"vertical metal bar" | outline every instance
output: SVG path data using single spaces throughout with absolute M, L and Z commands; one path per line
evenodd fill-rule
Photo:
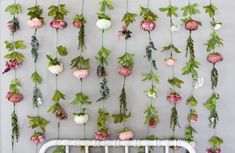
M 145 146 L 145 153 L 149 153 L 149 147 L 147 146 Z
M 89 153 L 89 147 L 87 146 L 85 146 L 85 153 Z
M 129 153 L 129 149 L 128 146 L 125 146 L 125 153 Z
M 165 146 L 165 153 L 169 153 L 169 146 Z
M 65 153 L 69 153 L 69 146 L 66 146 L 65 149 Z
M 105 153 L 109 153 L 109 149 L 106 145 L 105 149 Z

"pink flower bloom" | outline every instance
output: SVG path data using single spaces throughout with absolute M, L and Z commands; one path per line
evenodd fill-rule
M 212 53 L 207 56 L 208 63 L 209 62 L 214 64 L 217 63 L 221 61 L 223 61 L 224 58 L 223 57 L 221 54 L 216 52 L 217 53 Z
M 102 141 L 110 139 L 109 138 L 110 133 L 107 131 L 98 131 L 98 129 L 95 133 L 95 139 L 98 140 Z
M 215 149 L 213 148 L 209 148 L 208 150 L 207 148 L 207 153 L 221 153 L 221 149 L 219 148 Z
M 63 30 L 63 29 L 67 27 L 67 23 L 63 20 L 57 19 L 53 19 L 55 20 L 52 20 L 50 24 L 52 28 L 59 29 Z
M 31 136 L 31 141 L 36 144 L 38 144 L 42 143 L 45 139 L 45 135 L 41 133 L 36 133 Z
M 119 74 L 125 77 L 130 76 L 132 73 L 132 68 L 128 67 L 120 66 L 118 72 Z
M 119 135 L 119 139 L 122 140 L 131 140 L 134 136 L 133 132 L 129 130 L 130 131 L 125 131 L 120 133 Z
M 3 72 L 2 71 L 3 74 L 11 70 L 19 68 L 21 66 L 21 62 L 20 62 L 16 60 L 8 60 L 10 61 L 6 61 L 5 68 Z
M 173 58 L 168 58 L 164 60 L 164 63 L 168 66 L 175 66 L 176 62 L 177 61 Z
M 198 21 L 192 20 L 188 21 L 185 25 L 185 28 L 190 31 L 193 31 L 198 29 L 199 28 L 199 24 Z
M 158 120 L 157 119 L 152 117 L 149 121 L 148 125 L 150 126 L 148 127 L 155 128 L 157 126 Z
M 13 32 L 15 28 L 13 23 L 7 23 L 7 26 L 10 31 Z
M 155 21 L 148 20 L 145 20 L 141 21 L 141 23 L 140 28 L 145 31 L 153 31 L 155 29 L 156 25 Z
M 80 79 L 84 79 L 88 77 L 89 75 L 89 71 L 86 69 L 82 69 L 80 70 L 76 70 L 73 74 L 76 78 Z
M 73 26 L 79 28 L 81 28 L 83 24 L 81 21 L 73 21 Z
M 182 100 L 182 98 L 179 94 L 172 92 L 174 93 L 170 93 L 167 97 L 167 99 L 170 103 L 177 104 Z
M 198 114 L 190 114 L 188 120 L 192 123 L 193 123 L 197 122 L 198 118 Z
M 23 99 L 23 95 L 20 93 L 13 93 L 10 91 L 6 94 L 5 98 L 9 100 L 8 101 L 12 102 L 14 104 L 21 102 Z
M 33 18 L 33 19 L 28 21 L 28 26 L 32 28 L 38 28 L 42 27 L 43 24 L 41 20 L 37 18 Z

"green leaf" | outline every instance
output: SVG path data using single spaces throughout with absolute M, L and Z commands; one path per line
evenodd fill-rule
M 159 80 L 160 76 L 159 78 L 159 75 L 155 74 L 152 72 L 148 73 L 142 73 L 143 78 L 142 81 L 147 81 L 148 80 L 153 81 L 158 84 L 159 84 L 160 81 Z
M 158 9 L 162 12 L 167 12 L 167 16 L 170 17 L 174 16 L 177 17 L 178 17 L 177 11 L 178 9 L 179 8 L 171 5 L 167 6 L 169 7 L 163 8 Z
M 107 59 L 109 55 L 111 52 L 111 51 L 103 47 L 98 51 L 96 58 L 96 60 L 102 63 L 105 63 L 107 65 L 108 64 Z
M 23 62 L 24 56 L 24 55 L 20 53 L 15 51 L 16 52 L 12 52 L 10 53 L 5 55 L 4 57 L 7 59 L 15 60 L 18 61 Z
M 15 79 L 11 80 L 11 82 L 9 88 L 12 93 L 19 93 L 20 81 L 18 79 Z
M 140 9 L 141 8 L 140 16 L 142 16 L 144 20 L 156 21 L 157 17 L 158 18 L 157 14 L 156 14 L 153 12 L 148 8 L 142 7 L 141 5 Z
M 171 86 L 176 86 L 177 88 L 181 88 L 181 87 L 184 82 L 178 78 L 176 77 L 172 77 L 174 78 L 168 79 L 169 84 L 173 85 Z
M 40 19 L 44 24 L 44 18 L 42 16 L 43 11 L 42 8 L 41 9 L 39 5 L 36 5 L 27 9 L 28 10 L 27 14 L 30 18 L 31 21 L 33 18 L 37 18 Z
M 6 50 L 7 48 L 9 52 L 13 51 L 15 48 L 14 43 L 11 43 L 6 40 L 5 39 L 4 43 L 6 47 Z
M 39 116 L 28 116 L 29 120 L 29 127 L 33 129 L 38 128 L 40 128 L 43 133 L 45 133 L 45 128 L 48 124 L 50 122 L 45 119 Z
M 49 9 L 48 16 L 50 16 L 54 18 L 55 19 L 59 19 L 64 20 L 64 17 L 69 13 L 68 10 L 65 9 L 65 4 L 61 4 L 57 6 L 53 5 L 48 8 Z
M 90 60 L 89 59 L 85 59 L 83 56 L 79 56 L 77 57 L 73 59 L 72 58 L 71 65 L 70 63 L 71 68 L 82 69 L 89 69 L 90 67 Z
M 20 4 L 12 4 L 8 6 L 7 6 L 5 10 L 5 12 L 7 12 L 12 15 L 14 15 L 22 13 L 22 9 Z
M 20 131 L 19 127 L 18 118 L 14 110 L 13 113 L 11 115 L 11 131 L 12 133 L 11 134 L 12 146 L 14 146 L 14 143 L 15 141 L 18 142 L 20 135 Z
M 103 109 L 99 109 L 98 112 L 99 113 L 97 121 L 97 125 L 99 129 L 99 131 L 103 132 L 107 132 L 108 130 L 107 126 L 106 128 L 106 123 L 110 118 L 110 116 L 108 112 L 107 112 Z
M 42 79 L 40 75 L 35 71 L 36 72 L 32 73 L 31 78 L 33 82 L 37 84 L 41 84 L 42 83 Z
M 36 63 L 38 58 L 38 55 L 39 43 L 35 35 L 33 35 L 31 41 L 31 48 L 32 46 L 31 53 L 32 54 L 34 61 L 34 63 Z
M 149 105 L 145 111 L 144 113 L 146 114 L 145 117 L 145 124 L 148 125 L 149 125 L 149 123 L 151 119 L 155 119 L 156 122 L 160 121 L 159 120 L 158 112 L 156 108 L 157 107 L 152 106 L 154 105 Z
M 26 46 L 23 40 L 18 40 L 14 42 L 15 48 L 18 49 L 25 49 L 26 47 Z
M 55 113 L 59 106 L 58 103 L 53 104 L 49 109 L 48 112 L 51 113 Z
M 188 98 L 187 101 L 187 105 L 189 105 L 193 107 L 195 107 L 198 103 L 198 102 L 194 96 L 192 96 Z
M 214 92 L 204 104 L 203 104 L 208 110 L 213 111 L 216 109 L 217 102 L 219 99 L 219 94 L 215 93 Z
M 89 97 L 81 92 L 78 92 L 76 95 L 75 99 L 71 102 L 71 104 L 76 105 L 80 104 L 85 105 L 91 104 L 91 100 L 90 102 Z
M 67 48 L 61 45 L 59 46 L 57 46 L 57 52 L 58 52 L 60 56 L 67 56 L 68 54 Z
M 217 136 L 212 136 L 214 137 L 211 137 L 209 141 L 213 148 L 216 149 L 220 148 L 221 144 L 223 144 L 223 139 L 221 139 L 221 138 Z
M 215 67 L 215 65 L 211 71 L 211 86 L 213 90 L 216 86 L 217 88 L 218 80 L 218 74 L 219 76 L 217 69 Z
M 171 111 L 170 128 L 171 127 L 174 132 L 175 130 L 175 129 L 178 125 L 179 129 L 180 127 L 179 121 L 178 114 L 176 107 L 173 107 Z
M 97 13 L 98 17 L 98 19 L 102 19 L 111 20 L 111 17 L 105 14 L 101 13 Z
M 223 45 L 223 41 L 215 31 L 211 33 L 211 37 L 207 42 L 205 45 L 207 46 L 207 51 L 209 52 L 214 51 L 216 47 L 224 46 Z
M 62 91 L 56 90 L 54 94 L 52 99 L 54 102 L 58 102 L 62 99 L 65 99 L 65 95 L 61 92 Z
M 60 63 L 60 61 L 57 57 L 53 58 L 52 59 L 51 55 L 46 55 L 47 58 L 49 62 L 48 64 L 49 66 L 54 65 L 59 65 Z
M 209 5 L 203 7 L 205 11 L 209 16 L 210 18 L 211 16 L 211 18 L 215 16 L 215 12 L 218 8 L 214 5 L 213 4 L 209 4 Z
M 185 140 L 189 142 L 193 142 L 194 140 L 194 135 L 193 134 L 198 132 L 190 125 L 186 127 L 185 132 Z
M 109 88 L 107 83 L 107 79 L 105 78 L 103 78 L 102 82 L 100 84 L 100 91 L 101 97 L 96 101 L 98 102 L 102 101 L 107 100 L 109 96 L 109 91 L 110 93 Z
M 180 49 L 179 49 L 172 44 L 171 44 L 167 46 L 165 46 L 163 47 L 162 52 L 168 51 L 172 50 L 176 52 L 174 53 L 181 53 Z
M 197 68 L 198 69 L 199 69 L 200 63 L 194 59 L 191 59 L 191 61 L 190 59 L 182 69 L 182 73 L 183 75 L 190 74 L 194 77 L 192 78 L 197 78 L 198 76 Z
M 129 54 L 131 53 L 126 52 L 124 55 L 118 58 L 118 63 L 123 66 L 126 67 L 132 68 L 134 65 L 134 54 Z
M 137 14 L 129 12 L 126 12 L 122 19 L 123 22 L 124 20 L 125 24 L 129 25 L 131 23 L 135 22 L 135 17 L 136 19 Z
M 186 6 L 185 6 L 181 9 L 183 12 L 183 16 L 189 16 L 197 14 L 200 14 L 200 10 L 196 8 L 199 6 L 197 3 L 193 3 L 195 4 L 190 4 Z

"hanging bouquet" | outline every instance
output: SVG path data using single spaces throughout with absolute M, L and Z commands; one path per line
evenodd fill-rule
M 58 75 L 59 74 L 62 72 L 63 72 L 64 66 L 63 65 L 57 57 L 55 58 L 53 58 L 49 55 L 47 55 L 48 63 L 48 68 L 51 73 L 54 74 Z
M 118 72 L 121 76 L 126 77 L 130 76 L 132 73 L 133 68 L 134 64 L 134 54 L 131 54 L 127 52 L 125 54 L 118 58 L 118 62 L 120 65 L 118 71 Z
M 155 22 L 158 17 L 155 13 L 150 10 L 149 8 L 141 7 L 141 10 L 140 17 L 141 15 L 143 19 L 142 20 L 140 24 L 140 28 L 144 31 L 148 31 L 149 32 L 155 30 L 156 26 L 156 23 Z
M 83 110 L 78 113 L 74 113 L 74 122 L 79 125 L 83 125 L 87 123 L 89 118 L 88 114 L 86 113 L 85 112 L 85 107 Z
M 67 23 L 64 19 L 67 14 L 68 14 L 68 10 L 66 10 L 65 5 L 66 4 L 60 4 L 57 6 L 53 5 L 48 8 L 49 10 L 48 16 L 54 17 L 53 18 L 53 19 L 50 23 L 51 27 L 55 29 L 59 29 L 62 30 L 67 27 Z
M 86 45 L 85 44 L 85 26 L 86 20 L 84 16 L 82 15 L 84 14 L 76 14 L 73 18 L 73 26 L 80 29 L 79 31 L 78 40 L 79 44 L 78 45 L 78 49 L 80 49 L 80 47 L 83 51 L 83 47 L 84 49 Z
M 74 68 L 76 69 L 73 74 L 77 79 L 84 79 L 88 77 L 89 75 L 89 70 L 90 66 L 89 59 L 85 59 L 83 56 L 79 56 L 75 58 L 71 61 L 71 65 L 70 63 L 72 69 Z
M 41 27 L 45 24 L 44 19 L 42 16 L 43 11 L 42 10 L 39 5 L 35 5 L 35 6 L 28 8 L 28 13 L 26 14 L 30 17 L 28 21 L 28 25 L 29 27 L 37 29 Z
M 13 79 L 10 84 L 9 89 L 9 90 L 6 95 L 5 98 L 9 101 L 14 104 L 20 103 L 24 98 L 22 94 L 21 93 L 19 87 L 20 89 L 20 83 L 18 79 Z

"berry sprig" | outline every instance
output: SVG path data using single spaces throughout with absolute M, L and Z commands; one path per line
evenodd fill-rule
M 111 51 L 104 46 L 104 39 L 105 31 L 109 30 L 112 26 L 111 17 L 107 14 L 107 10 L 113 10 L 113 6 L 111 0 L 101 0 L 100 2 L 99 0 L 100 6 L 100 8 L 98 14 L 97 12 L 98 19 L 96 23 L 97 28 L 102 31 L 102 38 L 101 47 L 98 51 L 97 56 L 96 54 L 96 59 L 99 64 L 98 63 L 96 74 L 97 72 L 97 77 L 102 80 L 100 83 L 100 95 L 98 99 L 97 98 L 97 102 L 101 102 L 103 103 L 103 107 L 98 109 L 99 113 L 97 120 L 97 124 L 98 128 L 95 133 L 95 138 L 98 140 L 105 140 L 109 139 L 110 134 L 109 130 L 106 126 L 107 123 L 109 119 L 110 119 L 109 114 L 105 109 L 105 105 L 104 104 L 108 99 L 110 90 L 108 86 L 108 78 L 107 80 L 108 73 L 106 69 L 106 67 L 108 64 L 108 57 L 111 53 Z M 100 122 L 101 123 L 103 124 L 101 126 Z
M 221 148 L 220 148 L 223 143 L 223 139 L 218 136 L 216 130 L 217 132 L 217 125 L 219 120 L 219 116 L 217 111 L 217 107 L 218 103 L 220 97 L 218 92 L 216 92 L 216 90 L 218 83 L 219 79 L 219 75 L 218 71 L 216 67 L 217 63 L 221 62 L 224 59 L 222 55 L 216 50 L 220 47 L 223 46 L 223 41 L 219 35 L 217 30 L 220 30 L 222 26 L 222 23 L 217 21 L 215 18 L 216 14 L 217 9 L 218 10 L 217 6 L 212 3 L 212 0 L 210 0 L 209 4 L 203 7 L 205 11 L 205 13 L 209 16 L 211 20 L 210 25 L 211 23 L 212 30 L 209 38 L 206 44 L 206 49 L 208 53 L 209 53 L 207 57 L 207 61 L 212 64 L 211 77 L 211 84 L 212 94 L 204 104 L 204 105 L 208 110 L 210 113 L 208 120 L 209 120 L 209 127 L 213 129 L 213 135 L 209 140 L 209 142 L 211 146 L 206 149 L 207 153 L 221 153 Z
M 182 69 L 182 74 L 185 75 L 190 75 L 191 77 L 193 86 L 192 87 L 191 94 L 187 100 L 187 105 L 189 108 L 189 113 L 187 118 L 188 120 L 188 125 L 186 126 L 185 133 L 185 140 L 189 142 L 193 142 L 194 140 L 194 135 L 196 131 L 193 127 L 192 123 L 196 121 L 197 121 L 198 116 L 195 108 L 198 102 L 197 101 L 194 95 L 194 89 L 196 89 L 200 86 L 199 81 L 200 83 L 201 79 L 199 76 L 198 71 L 200 65 L 199 61 L 197 61 L 195 53 L 194 41 L 192 35 L 193 31 L 199 30 L 198 29 L 200 25 L 201 27 L 201 22 L 192 18 L 193 14 L 194 15 L 200 14 L 200 10 L 198 8 L 199 5 L 197 3 L 193 3 L 189 0 L 187 5 L 182 8 L 181 9 L 185 18 L 182 21 L 186 30 L 189 31 L 189 35 L 187 40 L 186 49 L 186 58 L 188 58 L 186 64 Z

